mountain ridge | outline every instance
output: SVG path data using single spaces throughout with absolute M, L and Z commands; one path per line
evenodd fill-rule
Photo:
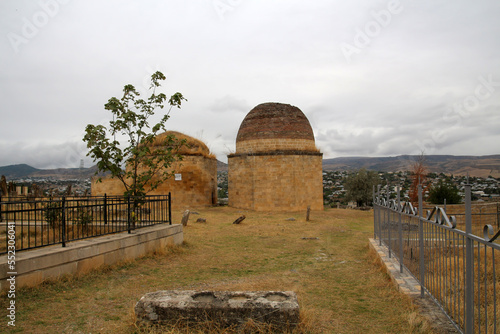
M 66 168 L 44 169 L 35 168 L 26 164 L 17 164 L 15 165 L 0 166 L 0 175 L 4 175 L 7 180 L 25 178 L 53 178 L 62 180 L 69 179 L 87 179 L 94 175 L 97 169 L 97 166 L 93 166 L 88 168 Z
M 436 155 L 424 155 L 425 160 L 424 164 L 429 172 L 459 175 L 467 175 L 481 177 L 486 177 L 490 175 L 494 177 L 500 177 L 500 154 L 495 155 L 474 156 Z M 323 169 L 328 170 L 357 170 L 363 168 L 370 170 L 388 172 L 407 171 L 411 170 L 412 165 L 419 157 L 419 155 L 399 155 L 401 156 L 379 157 L 342 157 L 323 160 Z
M 7 179 L 11 178 L 24 177 L 24 175 L 28 175 L 35 172 L 39 171 L 40 169 L 35 168 L 26 164 L 14 164 L 16 165 L 12 165 L 4 166 L 0 167 L 0 175 L 4 175 Z
M 428 155 L 424 156 L 426 165 L 428 172 L 461 175 L 467 175 L 479 177 L 500 177 L 500 154 L 494 155 L 474 156 L 466 155 L 462 156 L 448 155 Z M 420 156 L 417 155 L 398 155 L 400 156 L 377 157 L 340 157 L 328 159 L 323 159 L 323 169 L 333 171 L 341 170 L 354 171 L 363 168 L 370 170 L 386 172 L 409 171 L 413 162 Z M 98 167 L 94 166 L 87 168 L 69 168 L 41 169 L 35 168 L 26 164 L 15 164 L 17 165 L 0 166 L 0 175 L 4 175 L 8 180 L 13 179 L 33 177 L 40 178 L 75 179 L 87 179 L 91 177 L 95 174 Z M 217 160 L 217 167 L 219 171 L 227 171 L 227 164 Z

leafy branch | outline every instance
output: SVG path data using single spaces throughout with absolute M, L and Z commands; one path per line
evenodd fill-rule
M 120 99 L 112 96 L 105 105 L 105 110 L 109 110 L 113 115 L 113 120 L 109 122 L 109 126 L 87 124 L 84 139 L 89 149 L 88 156 L 92 157 L 97 164 L 97 173 L 104 172 L 109 172 L 111 176 L 121 181 L 125 188 L 124 196 L 144 196 L 148 191 L 156 189 L 164 180 L 173 175 L 173 171 L 167 171 L 172 163 L 183 158 L 176 152 L 185 142 L 178 140 L 172 135 L 165 136 L 159 144 L 157 136 L 160 131 L 166 131 L 165 124 L 170 117 L 170 111 L 175 107 L 180 108 L 183 101 L 187 101 L 181 93 L 177 92 L 168 99 L 164 93 L 156 93 L 157 89 L 166 78 L 161 72 L 156 72 L 151 77 L 150 96 L 146 99 L 142 99 L 134 86 L 129 84 L 124 86 L 123 95 Z M 157 109 L 164 109 L 165 105 L 169 106 L 168 112 L 164 114 L 161 120 L 151 126 L 149 121 Z M 122 150 L 122 145 L 116 138 L 118 134 L 126 137 L 128 144 Z

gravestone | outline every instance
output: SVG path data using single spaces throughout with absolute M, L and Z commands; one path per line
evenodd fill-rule
M 234 221 L 233 224 L 240 224 L 246 217 L 247 216 L 243 215 L 241 216 Z
M 212 321 L 222 326 L 226 327 L 243 324 L 250 319 L 255 322 L 273 325 L 282 330 L 292 330 L 299 322 L 299 307 L 296 294 L 292 291 L 205 291 L 183 290 L 166 290 L 149 293 L 143 296 L 135 306 L 136 319 L 138 323 L 148 323 L 173 324 L 182 321 L 188 323 L 199 323 L 207 321 Z
M 190 211 L 188 210 L 186 210 L 183 214 L 181 222 L 183 226 L 187 226 L 188 221 L 189 219 Z

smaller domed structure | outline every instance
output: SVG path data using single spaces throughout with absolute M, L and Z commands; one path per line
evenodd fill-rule
M 150 195 L 161 195 L 172 194 L 172 208 L 185 209 L 185 208 L 201 206 L 210 206 L 217 203 L 217 161 L 215 157 L 210 151 L 206 144 L 197 139 L 175 131 L 168 131 L 158 135 L 151 145 L 155 148 L 163 147 L 168 136 L 173 136 L 178 141 L 183 140 L 184 142 L 180 147 L 175 148 L 175 152 L 182 155 L 182 161 L 176 161 L 171 165 L 170 170 L 174 172 L 175 176 L 168 179 L 161 184 L 155 189 L 147 192 Z M 91 188 L 92 195 L 123 195 L 125 190 L 123 185 L 119 180 L 107 177 L 102 179 L 102 182 L 97 182 L 93 178 Z M 170 149 L 165 146 L 165 150 Z
M 197 139 L 176 131 L 167 131 L 158 135 L 157 135 L 151 145 L 151 146 L 156 147 L 162 147 L 167 137 L 172 136 L 179 141 L 184 141 L 183 145 L 176 149 L 176 153 L 183 155 L 192 156 L 203 156 L 212 158 L 216 158 L 210 151 L 207 145 L 200 140 Z

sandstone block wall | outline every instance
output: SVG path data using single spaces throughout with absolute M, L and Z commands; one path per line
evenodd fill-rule
M 322 153 L 304 152 L 295 154 L 274 152 L 266 154 L 235 154 L 228 156 L 229 182 L 229 205 L 233 207 L 261 211 L 301 211 L 310 206 L 312 210 L 323 210 L 322 161 Z
M 173 166 L 174 171 L 181 175 L 182 180 L 176 180 L 173 176 L 160 185 L 157 189 L 153 190 L 150 194 L 163 194 L 172 193 L 172 207 L 176 209 L 181 209 L 199 206 L 211 206 L 217 204 L 217 163 L 215 158 L 211 159 L 200 156 L 185 156 L 178 166 Z
M 154 190 L 147 193 L 151 195 L 164 195 L 170 192 L 172 195 L 172 209 L 181 209 L 199 206 L 210 206 L 217 203 L 217 163 L 215 158 L 209 158 L 199 155 L 190 155 L 184 156 L 182 161 L 174 163 L 171 167 L 174 172 L 181 175 L 181 180 L 176 180 L 173 176 L 161 184 Z M 92 195 L 123 195 L 125 190 L 123 185 L 118 179 L 103 178 L 101 183 L 96 182 L 96 178 L 93 178 L 91 187 Z
M 297 139 L 286 138 L 282 139 L 254 139 L 242 141 L 236 143 L 236 152 L 241 153 L 255 153 L 259 152 L 284 151 L 292 150 L 297 151 L 310 151 L 314 152 L 319 150 L 315 146 L 315 142 L 308 139 Z
M 91 182 L 91 196 L 103 196 L 104 194 L 122 196 L 125 191 L 125 189 L 121 182 L 117 179 L 113 179 L 108 177 L 102 177 L 100 182 L 98 182 L 99 177 L 92 177 Z
M 161 224 L 136 230 L 131 235 L 125 232 L 77 241 L 69 242 L 66 247 L 55 245 L 16 253 L 16 287 L 31 286 L 36 286 L 44 281 L 57 279 L 65 275 L 81 274 L 104 265 L 112 265 L 121 261 L 131 260 L 155 251 L 163 249 L 169 245 L 180 245 L 184 241 L 182 225 L 172 225 Z M 10 276 L 8 267 L 7 256 L 0 258 L 0 291 L 8 289 L 10 284 L 7 280 Z

